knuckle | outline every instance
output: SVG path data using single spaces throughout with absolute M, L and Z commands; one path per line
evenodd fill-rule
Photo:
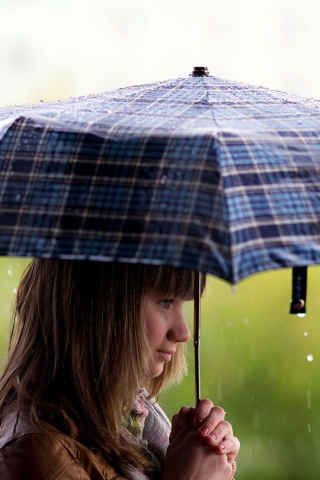
M 212 411 L 213 411 L 224 418 L 225 412 L 222 408 L 218 406 L 214 406 L 212 409 Z
M 224 421 L 222 422 L 221 422 L 225 428 L 231 431 L 232 433 L 232 426 L 228 421 Z
M 189 408 L 190 407 L 184 406 L 182 406 L 179 411 L 179 414 L 184 414 L 188 412 Z
M 240 449 L 240 445 L 241 445 L 240 441 L 238 437 L 233 437 L 234 439 L 234 441 L 237 447 Z
M 202 399 L 199 405 L 200 407 L 211 408 L 213 407 L 213 402 L 209 399 L 206 398 Z

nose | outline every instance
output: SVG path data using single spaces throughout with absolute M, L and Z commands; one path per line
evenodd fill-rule
M 177 312 L 175 316 L 174 315 L 174 320 L 170 329 L 168 332 L 168 337 L 170 341 L 177 342 L 183 342 L 181 343 L 187 342 L 190 340 L 191 336 L 189 329 L 185 320 L 185 318 L 183 312 L 181 311 L 182 312 Z

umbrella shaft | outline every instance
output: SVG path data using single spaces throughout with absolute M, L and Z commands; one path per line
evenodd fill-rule
M 200 381 L 200 331 L 201 309 L 201 272 L 195 272 L 194 299 L 194 350 L 195 372 L 195 405 L 197 406 L 200 400 L 201 396 L 200 392 L 201 388 Z

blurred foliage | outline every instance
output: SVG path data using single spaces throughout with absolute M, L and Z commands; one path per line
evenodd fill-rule
M 284 480 L 319 479 L 318 466 L 320 459 L 320 419 L 318 413 L 320 405 L 320 359 L 319 340 L 320 336 L 318 294 L 320 279 L 320 267 L 311 267 L 308 273 L 307 315 L 302 318 L 288 314 L 291 295 L 291 270 L 287 269 L 259 274 L 242 281 L 234 292 L 230 285 L 214 277 L 210 277 L 202 303 L 201 356 L 202 396 L 210 398 L 226 410 L 226 419 L 232 423 L 235 433 L 241 441 L 241 449 L 238 459 L 237 480 Z M 29 263 L 29 259 L 0 258 L 0 324 L 1 334 L 0 351 L 3 364 L 9 333 L 9 318 L 14 292 L 23 271 Z M 194 381 L 192 357 L 192 346 L 190 341 L 190 374 L 182 383 L 163 393 L 160 402 L 170 418 L 183 405 L 194 405 Z M 192 330 L 192 303 L 186 307 L 186 314 Z

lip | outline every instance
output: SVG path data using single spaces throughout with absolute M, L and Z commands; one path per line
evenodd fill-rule
M 174 352 L 175 351 L 159 351 L 158 349 L 158 353 L 163 357 L 166 362 L 169 362 L 171 359 Z

